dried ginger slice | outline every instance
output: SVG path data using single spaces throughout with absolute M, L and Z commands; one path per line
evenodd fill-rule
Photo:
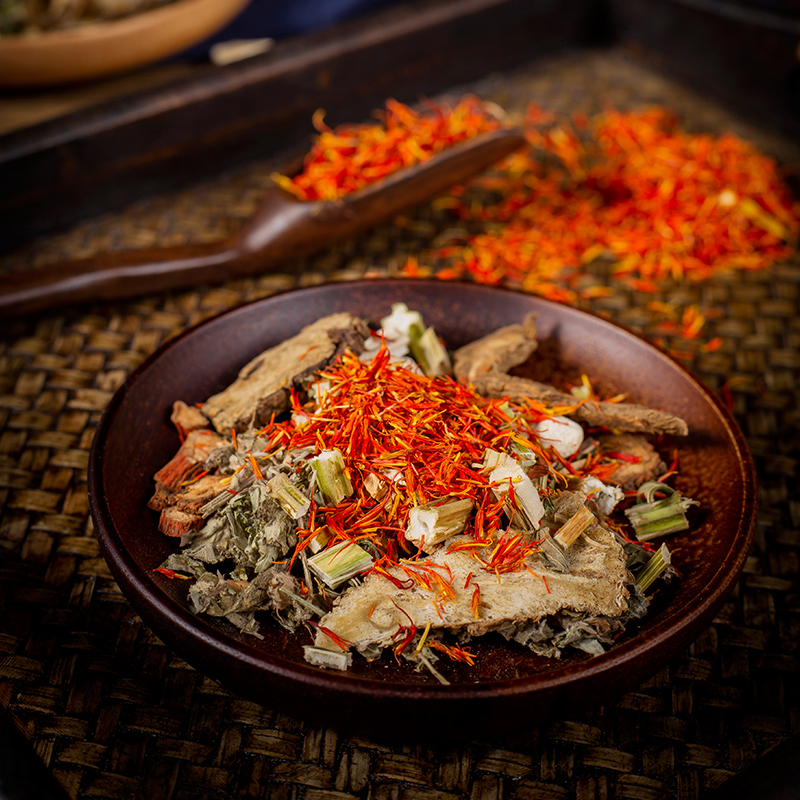
M 442 601 L 435 584 L 429 589 L 419 584 L 405 590 L 375 571 L 370 573 L 361 585 L 350 589 L 339 598 L 330 612 L 320 620 L 320 626 L 353 644 L 358 651 L 372 646 L 387 647 L 395 643 L 400 626 L 407 627 L 410 621 L 421 631 L 429 622 L 433 631 L 464 629 L 472 635 L 481 635 L 513 622 L 522 623 L 539 620 L 565 610 L 592 615 L 620 616 L 628 607 L 629 594 L 626 585 L 630 580 L 622 547 L 610 531 L 598 525 L 592 526 L 590 539 L 576 542 L 566 553 L 571 573 L 565 574 L 550 569 L 541 553 L 530 555 L 526 561 L 528 569 L 498 575 L 484 569 L 468 550 L 448 551 L 447 545 L 419 563 L 441 565 L 440 575 L 452 575 L 451 587 L 456 597 Z M 316 636 L 315 646 L 334 650 L 338 647 L 321 629 Z M 408 583 L 408 575 L 395 566 L 387 570 L 397 581 Z M 476 586 L 481 593 L 477 620 L 471 606 Z
M 682 418 L 667 412 L 636 404 L 599 401 L 589 401 L 578 406 L 569 416 L 590 426 L 602 426 L 628 432 L 656 434 L 669 434 L 683 436 L 688 435 L 688 425 Z M 474 388 L 481 395 L 491 398 L 509 397 L 516 402 L 532 399 L 551 407 L 566 406 L 575 406 L 578 402 L 574 396 L 562 392 L 549 385 L 524 378 L 495 372 L 488 372 L 484 376 L 473 381 Z
M 267 424 L 273 413 L 280 413 L 289 407 L 291 389 L 301 379 L 322 368 L 349 346 L 357 352 L 361 351 L 368 330 L 362 320 L 348 313 L 336 313 L 322 318 L 304 328 L 296 335 L 265 351 L 251 361 L 240 371 L 237 379 L 223 391 L 209 398 L 202 407 L 202 411 L 211 421 L 218 432 L 228 434 L 232 428 L 240 432 L 252 427 Z
M 535 316 L 530 313 L 521 324 L 515 324 L 503 327 L 458 349 L 454 354 L 454 372 L 460 382 L 469 383 L 489 371 L 505 373 L 511 368 L 525 362 L 537 348 Z
M 489 398 L 501 398 L 507 396 L 513 401 L 535 400 L 552 407 L 577 405 L 577 399 L 548 384 L 509 375 L 508 370 L 525 362 L 538 347 L 534 315 L 528 315 L 523 323 L 506 326 L 460 348 L 454 354 L 454 371 L 459 381 L 472 385 L 479 394 Z M 688 435 L 688 427 L 683 419 L 669 413 L 630 403 L 610 403 L 601 401 L 582 404 L 568 416 L 592 426 L 604 426 L 621 430 L 640 433 Z

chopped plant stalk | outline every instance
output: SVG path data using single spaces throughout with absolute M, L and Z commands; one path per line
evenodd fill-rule
M 440 543 L 452 536 L 462 533 L 465 529 L 474 505 L 472 500 L 465 498 L 446 502 L 440 499 L 431 502 L 425 505 L 412 508 L 409 513 L 409 523 L 405 535 L 407 539 L 417 545 L 425 552 L 430 552 Z
M 699 504 L 698 502 L 684 497 L 669 487 L 661 486 L 672 493 L 667 497 L 656 501 L 638 504 L 626 509 L 625 513 L 633 527 L 638 540 L 646 542 L 661 536 L 686 530 L 690 527 L 685 512 L 690 506 Z
M 635 582 L 644 593 L 652 584 L 671 564 L 671 555 L 666 545 L 662 544 L 660 548 L 652 556 L 644 568 L 637 576 Z
M 327 504 L 335 506 L 345 498 L 353 495 L 353 487 L 346 470 L 343 456 L 338 449 L 324 451 L 309 461 L 316 475 L 316 481 Z
M 278 591 L 282 594 L 288 597 L 298 604 L 315 614 L 321 617 L 327 613 L 309 601 L 297 594 L 283 587 L 279 587 Z
M 366 551 L 353 541 L 346 541 L 330 547 L 308 559 L 309 568 L 328 586 L 334 589 L 356 575 L 369 569 L 373 563 L 373 558 Z
M 201 515 L 204 519 L 210 516 L 223 507 L 235 496 L 226 490 L 217 495 L 202 506 L 199 510 Z
M 519 464 L 515 462 L 505 464 L 494 469 L 489 476 L 495 496 L 499 499 L 504 499 L 507 514 L 518 527 L 523 527 L 529 530 L 537 530 L 545 513 L 544 507 L 535 486 Z
M 584 531 L 591 525 L 597 523 L 597 520 L 593 513 L 585 506 L 582 506 L 555 534 L 553 539 L 565 549 L 569 548 Z
M 546 534 L 539 542 L 539 546 L 542 552 L 547 558 L 552 568 L 558 571 L 566 573 L 570 573 L 570 566 L 562 549 L 550 535 Z
M 267 486 L 272 495 L 291 518 L 300 519 L 310 510 L 310 499 L 281 472 L 268 482 Z
M 343 671 L 347 670 L 352 664 L 352 655 L 348 652 L 338 652 L 308 645 L 310 646 L 304 646 L 304 657 L 307 662 L 315 666 L 340 670 Z
M 328 543 L 333 536 L 327 528 L 324 528 L 314 535 L 308 545 L 309 549 L 311 549 L 312 553 L 319 553 Z
M 658 495 L 670 495 L 676 492 L 671 486 L 659 481 L 647 481 L 637 488 L 636 498 L 638 503 L 650 503 L 654 502 L 658 499 Z
M 449 686 L 450 682 L 434 667 L 432 662 L 425 651 L 421 651 L 415 654 L 415 658 L 419 660 L 422 664 L 436 679 L 441 685 Z M 433 652 L 429 647 L 427 652 Z
M 449 355 L 437 336 L 433 328 L 427 327 L 421 335 L 417 335 L 416 329 L 412 329 L 409 345 L 410 351 L 426 376 L 433 377 L 448 375 L 452 374 L 452 365 Z
M 309 557 L 305 550 L 299 551 L 299 556 L 303 572 L 304 584 L 305 587 L 309 587 L 313 586 L 312 575 L 308 563 L 308 559 Z

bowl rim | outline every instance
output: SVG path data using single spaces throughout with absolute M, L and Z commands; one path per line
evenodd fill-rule
M 149 29 L 161 19 L 161 23 L 177 15 L 183 15 L 189 7 L 217 7 L 222 0 L 172 0 L 172 2 L 120 17 L 104 20 L 90 20 L 71 27 L 25 32 L 0 37 L 0 51 L 5 50 L 9 53 L 15 49 L 19 51 L 59 45 L 85 44 L 89 41 L 130 35 Z M 227 7 L 232 8 L 238 6 L 242 8 L 252 0 L 227 0 Z
M 457 281 L 447 282 L 422 279 L 368 279 L 290 289 L 247 303 L 203 321 L 171 338 L 134 369 L 112 398 L 102 416 L 91 447 L 88 471 L 88 487 L 91 513 L 103 553 L 114 575 L 135 585 L 138 590 L 135 600 L 127 599 L 148 625 L 165 614 L 193 639 L 212 646 L 219 655 L 234 657 L 277 678 L 287 679 L 306 688 L 321 688 L 367 699 L 374 695 L 379 681 L 332 670 L 322 670 L 307 664 L 259 652 L 256 646 L 239 641 L 181 605 L 163 591 L 153 592 L 148 574 L 125 549 L 113 525 L 102 487 L 102 444 L 116 412 L 135 383 L 140 381 L 154 362 L 196 331 L 247 311 L 255 305 L 276 302 L 287 295 L 308 294 L 329 290 L 331 286 L 350 287 L 394 285 L 399 293 L 405 285 L 436 287 L 436 291 L 446 291 L 448 285 L 524 296 L 569 316 L 589 317 L 638 341 L 672 368 L 677 368 L 702 394 L 722 424 L 736 453 L 742 480 L 742 508 L 734 542 L 735 560 L 722 559 L 704 584 L 702 601 L 688 610 L 666 607 L 644 636 L 638 632 L 601 655 L 559 666 L 546 672 L 494 681 L 457 682 L 452 685 L 380 682 L 380 697 L 390 700 L 417 698 L 434 701 L 511 698 L 605 676 L 657 650 L 664 642 L 693 636 L 701 618 L 708 619 L 719 609 L 740 576 L 754 537 L 758 499 L 755 468 L 743 435 L 733 417 L 716 396 L 690 370 L 637 333 L 590 312 L 511 289 Z

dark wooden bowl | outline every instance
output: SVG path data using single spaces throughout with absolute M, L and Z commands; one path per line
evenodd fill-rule
M 190 664 L 239 695 L 294 715 L 337 727 L 380 735 L 442 738 L 500 734 L 553 717 L 575 713 L 611 699 L 655 673 L 709 624 L 739 576 L 752 540 L 756 510 L 755 474 L 742 434 L 712 393 L 675 362 L 635 335 L 591 315 L 528 295 L 476 285 L 420 281 L 376 281 L 325 285 L 275 296 L 231 311 L 173 339 L 134 372 L 112 400 L 100 424 L 92 450 L 89 472 L 91 509 L 100 542 L 112 572 L 136 611 L 161 639 Z M 472 641 L 478 659 L 475 666 L 438 662 L 452 685 L 443 686 L 386 655 L 371 665 L 357 658 L 349 673 L 320 670 L 303 662 L 302 645 L 310 642 L 310 634 L 291 635 L 266 620 L 263 641 L 240 634 L 227 623 L 193 615 L 185 603 L 185 585 L 152 572 L 176 545 L 157 531 L 155 514 L 145 506 L 153 488 L 152 475 L 172 456 L 180 442 L 168 418 L 173 401 L 199 402 L 228 385 L 245 362 L 324 314 L 346 310 L 377 320 L 398 300 L 420 311 L 453 348 L 536 311 L 542 344 L 540 355 L 524 368 L 533 377 L 591 375 L 603 393 L 626 392 L 631 400 L 667 410 L 686 418 L 692 434 L 685 440 L 662 439 L 662 452 L 680 448 L 680 472 L 675 485 L 686 495 L 700 501 L 692 531 L 670 538 L 673 560 L 684 579 L 660 592 L 644 624 L 628 631 L 608 653 L 591 659 L 577 654 L 556 662 L 536 657 L 526 649 L 489 636 Z

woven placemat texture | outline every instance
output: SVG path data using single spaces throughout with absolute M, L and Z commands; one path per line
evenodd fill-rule
M 800 447 L 800 313 L 800 260 L 762 272 L 722 275 L 703 284 L 664 286 L 660 295 L 639 294 L 597 270 L 593 280 L 612 289 L 610 296 L 587 301 L 587 307 L 681 352 L 684 363 L 730 402 L 757 462 L 761 504 L 756 539 L 744 576 L 712 625 L 663 671 L 629 690 L 617 703 L 505 737 L 454 744 L 388 744 L 313 726 L 236 697 L 180 660 L 142 624 L 114 583 L 99 550 L 88 515 L 86 470 L 93 433 L 104 407 L 131 370 L 169 338 L 211 315 L 276 291 L 325 281 L 397 274 L 408 253 L 427 247 L 449 223 L 446 214 L 427 206 L 408 216 L 404 226 L 387 226 L 275 274 L 156 297 L 42 315 L 5 324 L 0 349 L 0 699 L 39 757 L 71 798 L 231 798 L 453 800 L 604 800 L 612 798 L 696 800 L 800 729 L 800 591 L 800 499 L 797 488 Z M 41 240 L 1 260 L 0 271 L 15 270 L 107 249 L 219 238 L 249 216 L 274 166 L 266 161 L 179 194 L 161 197 Z M 593 111 L 609 101 L 623 108 L 655 101 L 673 106 L 694 129 L 734 128 L 785 160 L 795 157 L 792 146 L 736 120 L 705 101 L 612 51 L 564 56 L 507 76 L 493 76 L 471 90 L 514 109 L 533 97 L 552 109 Z M 647 306 L 654 299 L 681 308 L 696 303 L 709 316 L 699 340 L 672 339 L 659 327 L 663 319 Z M 701 346 L 715 336 L 723 341 L 717 351 L 703 352 Z

